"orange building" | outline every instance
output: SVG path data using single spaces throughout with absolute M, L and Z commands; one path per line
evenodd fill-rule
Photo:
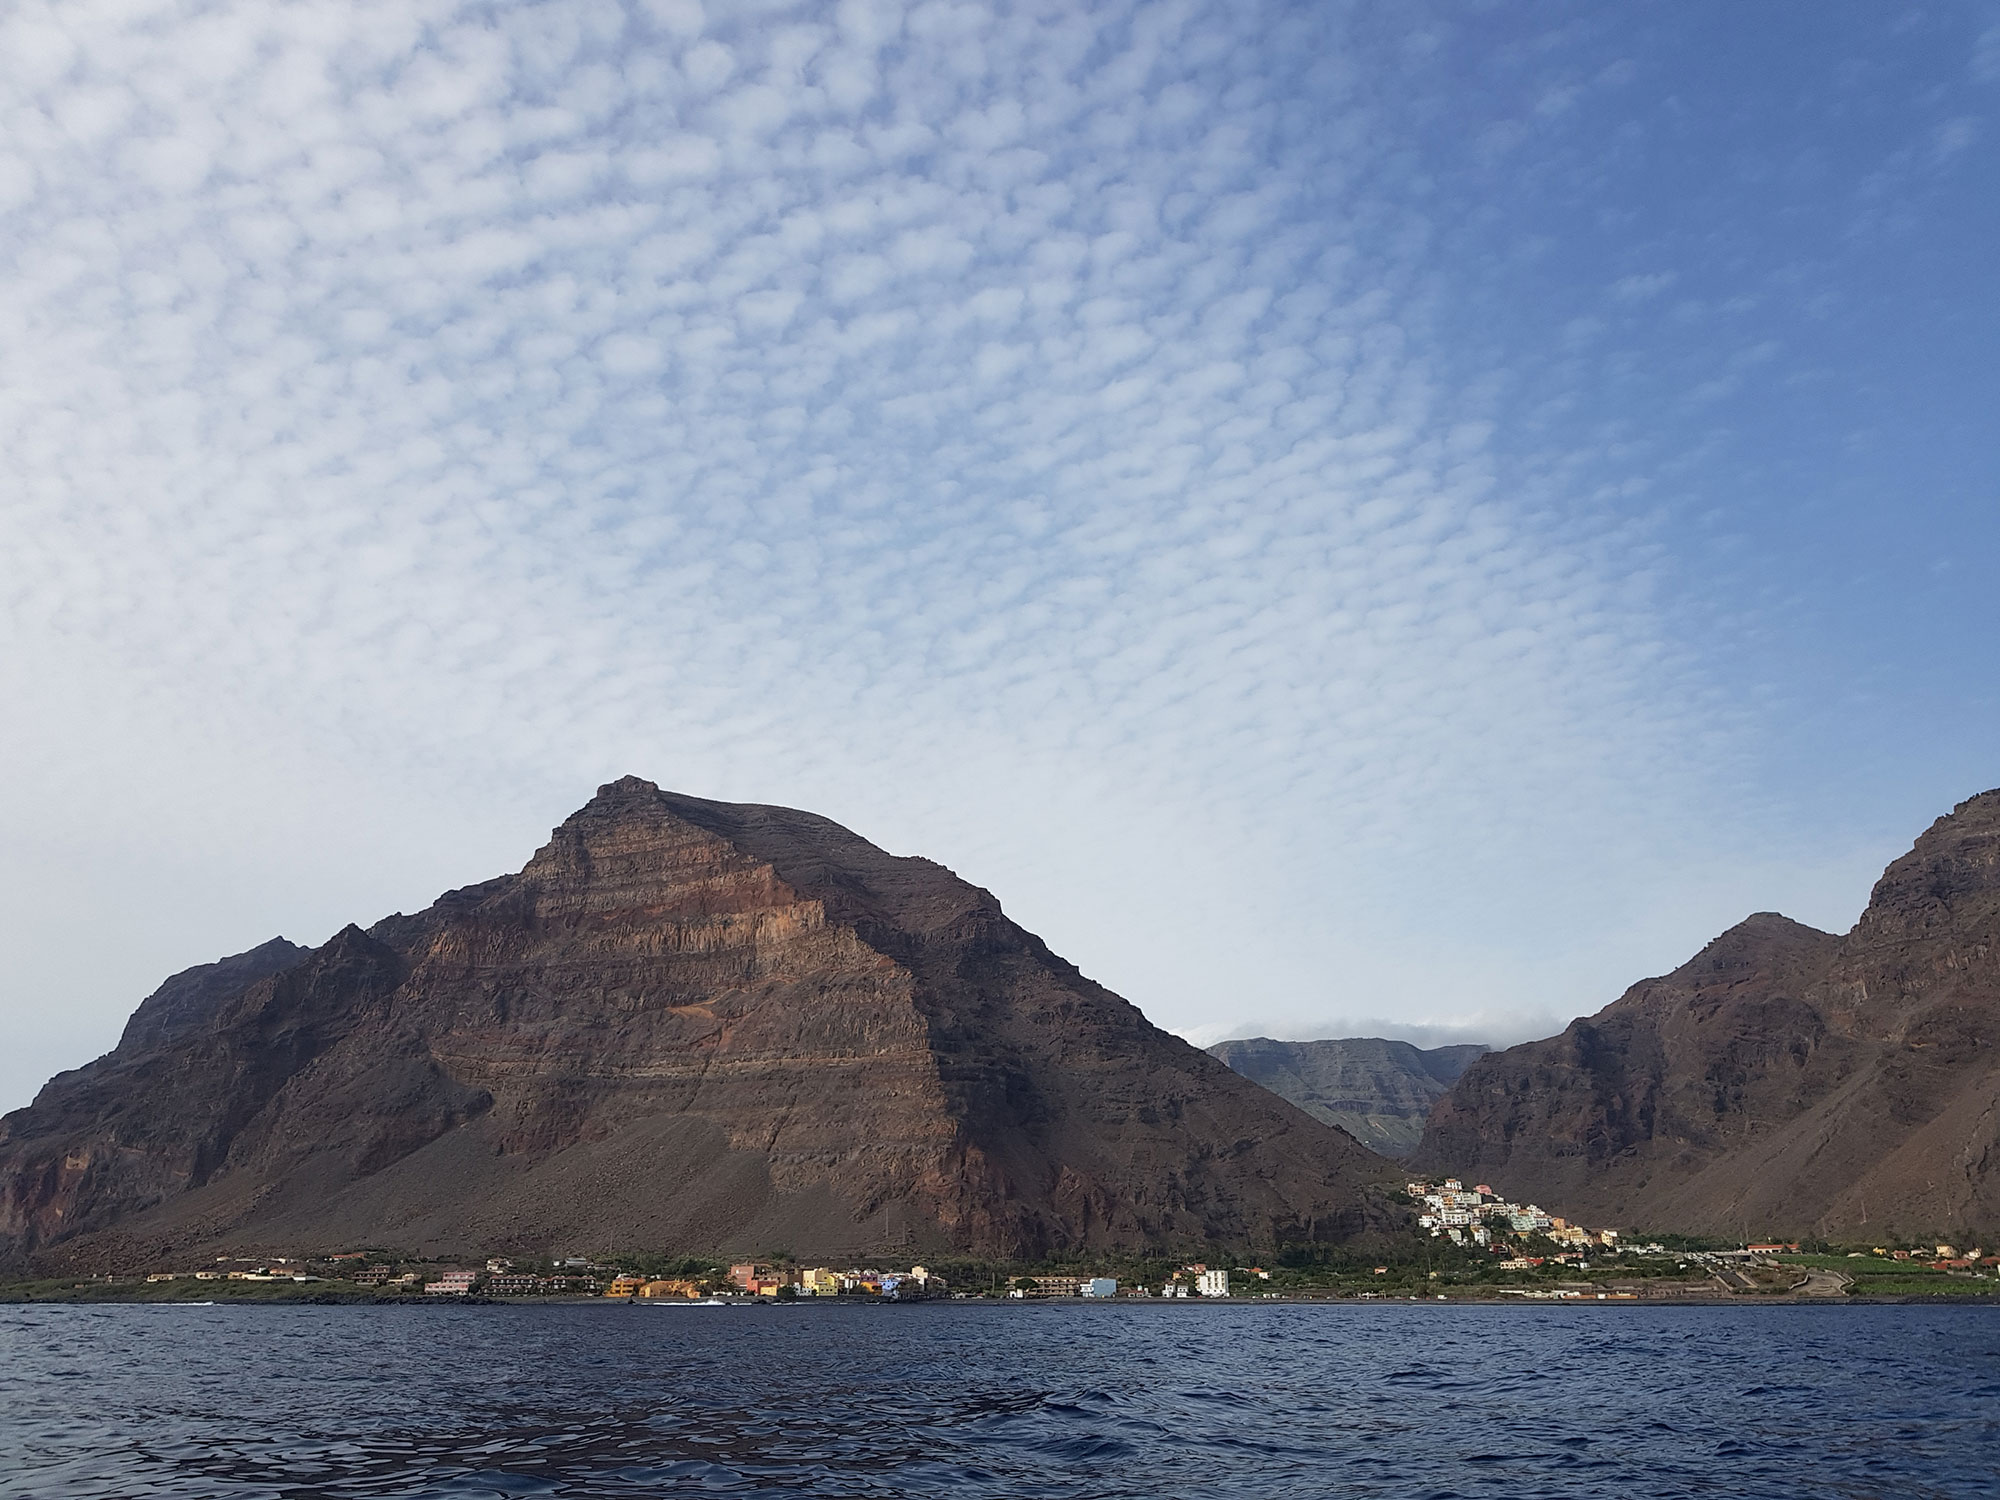
M 701 1294 L 699 1283 L 693 1280 L 675 1278 L 671 1279 L 657 1279 L 646 1281 L 639 1289 L 638 1295 L 647 1298 L 675 1298 L 698 1299 Z

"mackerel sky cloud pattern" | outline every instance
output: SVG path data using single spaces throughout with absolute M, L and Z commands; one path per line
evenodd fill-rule
M 1 21 L 0 556 L 5 688 L 33 728 L 5 748 L 19 931 L 4 1006 L 44 1041 L 8 1090 L 107 1043 L 118 1017 L 161 973 L 282 932 L 305 941 L 513 864 L 599 781 L 631 771 L 700 795 L 804 804 L 987 884 L 1060 951 L 1191 1036 L 1338 1024 L 1471 1025 L 1505 1041 L 1594 1004 L 1759 903 L 1794 896 L 1808 921 L 1857 907 L 1902 804 L 1799 848 L 1772 837 L 1755 662 L 1715 661 L 1706 642 L 1752 636 L 1794 603 L 1706 599 L 1684 576 L 1732 577 L 1756 522 L 1713 524 L 1733 438 L 1700 410 L 1800 375 L 1784 329 L 1750 318 L 1712 358 L 1631 373 L 1727 299 L 1703 266 L 1635 233 L 1523 332 L 1503 294 L 1553 270 L 1499 206 L 1525 192 L 1577 192 L 1581 144 L 1663 82 L 1563 6 L 1469 32 L 1451 7 L 1055 4 L 23 4 Z M 1970 30 L 1955 103 L 1900 127 L 1912 178 L 1979 169 L 1990 99 Z M 1596 410 L 1613 378 L 1678 382 L 1660 429 Z M 137 912 L 118 951 L 77 961 L 104 903 Z

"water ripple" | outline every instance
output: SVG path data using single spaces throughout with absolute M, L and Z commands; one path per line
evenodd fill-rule
M 701 1495 L 1063 1500 L 1164 1496 L 1254 1500 L 1408 1497 L 1957 1497 L 2000 1494 L 2000 1309 L 1836 1307 L 1537 1310 L 1393 1305 L 806 1308 L 789 1315 L 690 1320 L 606 1307 L 230 1308 L 0 1307 L 0 1500 L 302 1500 Z

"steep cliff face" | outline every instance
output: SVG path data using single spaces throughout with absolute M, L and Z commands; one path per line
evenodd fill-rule
M 1587 1220 L 1731 1233 L 1883 1233 L 2000 1224 L 2000 791 L 1984 793 L 1940 819 L 1882 876 L 1860 921 L 1843 939 L 1764 913 L 1731 930 L 1670 976 L 1643 982 L 1597 1015 L 1574 1023 L 1559 1036 L 1493 1054 L 1473 1065 L 1434 1110 L 1414 1162 L 1429 1169 L 1462 1171 Z
M 1156 1027 L 1006 918 L 992 897 L 926 860 L 893 857 L 813 814 L 684 798 L 630 778 L 603 788 L 519 873 L 448 894 L 424 912 L 345 931 L 311 954 L 278 943 L 174 979 L 140 1009 L 116 1052 L 50 1083 L 32 1106 L 0 1121 L 0 1256 L 97 1263 L 215 1245 L 310 1249 L 366 1243 L 422 1249 L 674 1247 L 835 1253 L 953 1247 L 992 1253 L 1341 1237 L 1363 1227 L 1386 1163 Z
M 1207 1050 L 1236 1071 L 1325 1122 L 1345 1130 L 1370 1148 L 1393 1159 L 1407 1156 L 1416 1148 L 1432 1106 L 1473 1061 L 1491 1049 L 1477 1044 L 1420 1049 L 1407 1042 L 1377 1038 L 1357 1038 L 1297 1041 L 1250 1038 L 1219 1042 Z

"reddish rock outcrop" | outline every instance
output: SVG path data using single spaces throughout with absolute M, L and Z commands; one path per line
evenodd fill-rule
M 49 1083 L 33 1105 L 0 1121 L 0 1258 L 94 1265 L 217 1246 L 320 1250 L 365 1243 L 422 1249 L 790 1248 L 814 1254 L 951 1248 L 997 1254 L 1344 1238 L 1378 1215 L 1387 1163 L 1163 1031 L 1007 919 L 994 898 L 926 859 L 892 857 L 827 819 L 788 809 L 707 802 L 629 778 L 602 788 L 519 873 L 448 894 L 426 911 L 344 931 L 310 954 L 277 943 L 174 979 L 140 1009 L 116 1052 Z
M 1414 1165 L 1461 1172 L 1585 1221 L 1731 1234 L 1854 1234 L 2000 1225 L 2000 790 L 1972 798 L 1938 821 L 1878 881 L 1865 914 L 1845 938 L 1819 932 L 1770 913 L 1750 917 L 1667 977 L 1640 982 L 1612 1005 L 1551 1038 L 1491 1054 L 1473 1065 L 1434 1108 Z

